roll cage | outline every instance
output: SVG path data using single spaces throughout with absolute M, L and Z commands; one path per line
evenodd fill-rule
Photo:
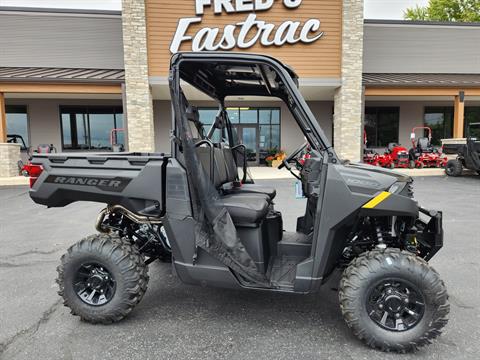
M 219 105 L 219 113 L 215 122 L 205 137 L 210 138 L 216 129 L 227 132 L 232 129 L 226 111 L 225 102 L 228 97 L 237 96 L 277 97 L 285 102 L 307 140 L 314 150 L 327 153 L 326 159 L 336 164 L 339 160 L 330 142 L 318 124 L 298 89 L 298 77 L 292 69 L 267 56 L 252 54 L 240 54 L 216 52 L 201 52 L 199 53 L 178 53 L 172 57 L 169 81 L 172 98 L 173 106 L 180 111 L 184 97 L 181 85 L 181 80 L 215 100 Z M 172 127 L 175 137 L 179 119 L 174 117 Z M 176 154 L 175 143 L 173 143 L 172 154 Z M 230 143 L 231 147 L 239 144 Z

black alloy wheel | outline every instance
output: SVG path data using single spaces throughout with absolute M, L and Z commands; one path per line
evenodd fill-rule
M 376 324 L 388 330 L 401 332 L 411 329 L 419 323 L 423 316 L 425 308 L 425 300 L 420 290 L 415 287 L 412 283 L 397 279 L 385 279 L 373 286 L 370 290 L 366 305 L 369 316 Z
M 449 310 L 448 295 L 445 286 L 438 273 L 425 261 L 412 253 L 394 248 L 369 250 L 355 258 L 344 271 L 340 282 L 339 293 L 340 306 L 346 322 L 356 336 L 370 346 L 384 351 L 407 352 L 415 350 L 430 343 L 435 338 L 440 335 L 443 328 L 447 323 Z
M 116 288 L 116 283 L 113 275 L 109 272 L 105 266 L 95 263 L 87 263 L 81 265 L 76 274 L 73 285 L 76 293 L 82 301 L 89 305 L 100 306 L 109 302 L 114 296 Z
M 128 240 L 115 235 L 97 234 L 87 237 L 71 246 L 61 259 L 61 263 L 57 268 L 58 275 L 57 282 L 59 286 L 59 295 L 64 299 L 64 305 L 70 308 L 73 315 L 80 316 L 85 322 L 108 324 L 119 321 L 128 315 L 141 300 L 147 289 L 148 279 L 148 269 L 143 256 L 135 245 Z

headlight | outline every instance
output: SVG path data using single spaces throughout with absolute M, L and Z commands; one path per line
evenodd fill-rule
M 404 189 L 407 184 L 407 182 L 396 182 L 388 189 L 388 193 L 389 192 L 393 194 L 399 194 Z
M 413 187 L 412 183 L 407 181 L 408 182 L 397 182 L 392 185 L 387 191 L 393 194 L 399 194 L 408 197 L 413 198 Z

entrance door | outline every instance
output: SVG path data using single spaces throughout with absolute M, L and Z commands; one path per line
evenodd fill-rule
M 238 125 L 238 133 L 240 137 L 240 141 L 245 145 L 247 153 L 247 160 L 249 163 L 257 165 L 259 163 L 258 150 L 258 126 L 254 125 Z

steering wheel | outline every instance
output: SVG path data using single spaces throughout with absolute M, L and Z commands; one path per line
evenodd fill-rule
M 297 156 L 301 153 L 302 153 L 304 149 L 308 146 L 308 142 L 305 143 L 293 152 L 286 158 L 283 161 L 277 168 L 279 169 L 283 169 L 285 167 L 290 171 L 291 171 L 291 167 L 289 163 L 294 160 L 298 163 Z

